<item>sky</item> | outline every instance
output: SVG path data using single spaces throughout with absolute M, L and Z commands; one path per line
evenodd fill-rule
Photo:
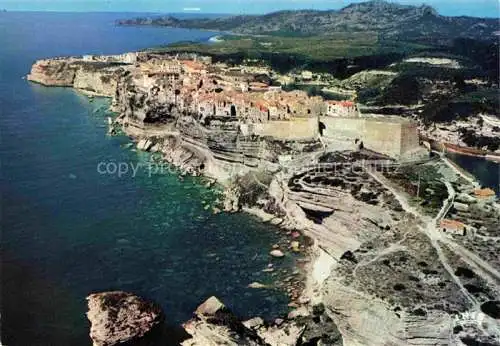
M 5 9 L 11 11 L 65 11 L 92 12 L 96 11 L 119 12 L 147 12 L 170 13 L 188 12 L 211 13 L 257 14 L 286 9 L 316 9 L 320 10 L 341 8 L 353 2 L 360 2 L 364 0 L 0 0 L 0 9 Z M 456 16 L 463 15 L 487 17 L 499 17 L 499 0 L 399 0 L 398 3 L 418 5 L 425 3 L 434 7 L 443 15 Z

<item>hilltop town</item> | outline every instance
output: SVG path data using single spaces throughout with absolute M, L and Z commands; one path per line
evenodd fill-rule
M 320 96 L 312 96 L 302 90 L 284 91 L 279 81 L 285 78 L 268 68 L 249 66 L 232 66 L 222 63 L 211 64 L 211 58 L 192 54 L 171 55 L 165 54 L 132 53 L 122 56 L 77 58 L 42 61 L 35 65 L 29 79 L 48 85 L 67 85 L 90 93 L 114 97 L 116 109 L 121 115 L 118 120 L 127 126 L 145 129 L 152 125 L 168 126 L 177 115 L 184 114 L 192 115 L 204 136 L 210 136 L 210 131 L 223 125 L 225 130 L 233 129 L 238 140 L 249 140 L 252 136 L 267 137 L 282 141 L 320 141 L 326 152 L 330 144 L 343 145 L 348 149 L 364 147 L 399 160 L 413 160 L 426 155 L 419 145 L 417 125 L 408 119 L 370 114 L 361 114 L 354 100 L 326 100 Z M 121 109 L 132 92 L 135 103 Z M 154 111 L 144 112 L 145 105 L 151 106 L 156 103 Z M 61 70 L 55 77 L 49 74 L 51 69 Z M 309 71 L 301 74 L 308 78 Z
M 188 345 L 216 344 L 221 341 L 237 345 L 249 333 L 256 337 L 246 344 L 296 345 L 308 343 L 339 344 L 318 331 L 335 324 L 345 345 L 394 345 L 467 344 L 471 340 L 496 345 L 499 338 L 498 301 L 500 297 L 500 276 L 498 264 L 500 209 L 493 190 L 483 188 L 445 157 L 433 152 L 431 143 L 419 139 L 418 124 L 408 118 L 363 112 L 353 95 L 340 100 L 329 100 L 301 90 L 286 90 L 286 76 L 266 66 L 216 62 L 210 57 L 192 53 L 165 53 L 141 52 L 114 56 L 88 56 L 42 60 L 35 63 L 27 79 L 49 86 L 72 87 L 89 95 L 109 97 L 116 116 L 110 120 L 110 133 L 124 132 L 136 141 L 138 149 L 160 154 L 163 159 L 189 173 L 215 179 L 225 186 L 224 201 L 212 210 L 251 212 L 291 234 L 298 232 L 304 236 L 291 241 L 288 248 L 273 249 L 272 256 L 295 251 L 307 251 L 312 259 L 307 272 L 307 283 L 303 292 L 290 291 L 292 311 L 286 320 L 269 326 L 247 322 L 232 334 L 221 333 L 221 328 L 231 329 L 234 325 L 210 326 L 210 320 L 193 320 L 186 329 L 193 337 Z M 308 79 L 312 77 L 309 71 L 299 71 L 298 77 Z M 313 244 L 308 250 L 305 239 L 311 239 Z
M 150 51 L 174 54 L 181 53 L 196 53 L 210 56 L 214 62 L 222 62 L 231 65 L 265 64 L 272 67 L 272 72 L 281 74 L 273 82 L 290 89 L 294 86 L 306 87 L 310 94 L 335 94 L 339 99 L 355 97 L 362 113 L 395 114 L 418 121 L 421 135 L 437 150 L 455 152 L 500 161 L 500 142 L 498 120 L 500 109 L 498 98 L 499 53 L 498 44 L 498 20 L 494 18 L 456 17 L 443 16 L 430 6 L 413 6 L 378 0 L 351 4 L 339 10 L 316 11 L 312 10 L 280 11 L 260 16 L 247 15 L 218 18 L 177 18 L 166 16 L 120 20 L 117 25 L 138 25 L 213 30 L 217 38 L 206 42 L 179 42 L 163 47 L 151 47 Z

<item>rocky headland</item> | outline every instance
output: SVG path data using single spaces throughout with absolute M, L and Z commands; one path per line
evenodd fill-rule
M 179 344 L 185 346 L 247 345 L 255 346 L 282 345 L 305 345 L 322 343 L 324 345 L 342 345 L 341 336 L 333 321 L 327 316 L 323 305 L 317 305 L 310 309 L 304 308 L 292 315 L 269 323 L 258 317 L 243 321 L 239 318 L 217 298 L 212 296 L 197 308 L 192 318 L 177 328 L 162 328 L 161 323 L 165 314 L 152 302 L 147 301 L 130 293 L 116 291 L 91 294 L 88 298 L 88 318 L 91 324 L 91 336 L 94 346 L 129 345 L 156 345 L 160 342 L 165 342 L 169 345 Z
M 165 160 L 189 173 L 213 178 L 225 186 L 224 210 L 229 211 L 248 210 L 281 227 L 291 238 L 288 248 L 274 249 L 271 255 L 279 257 L 286 251 L 304 251 L 306 243 L 301 234 L 312 240 L 305 288 L 300 292 L 293 291 L 289 320 L 280 319 L 269 325 L 257 320 L 239 322 L 216 298 L 210 298 L 183 327 L 193 337 L 185 341 L 186 345 L 217 345 L 222 343 L 240 345 L 370 345 L 471 345 L 475 342 L 499 346 L 500 330 L 497 301 L 500 297 L 500 269 L 493 257 L 500 245 L 499 222 L 500 209 L 494 197 L 474 185 L 440 157 L 431 158 L 419 144 L 416 125 L 405 119 L 361 114 L 353 102 L 331 102 L 296 91 L 284 92 L 243 67 L 212 64 L 209 58 L 195 55 L 170 56 L 147 53 L 138 53 L 121 56 L 72 58 L 38 61 L 33 67 L 29 80 L 52 86 L 69 86 L 88 93 L 112 98 L 112 110 L 118 114 L 111 125 L 110 133 L 122 130 L 135 140 L 139 149 L 161 154 Z M 418 170 L 418 188 L 411 175 Z

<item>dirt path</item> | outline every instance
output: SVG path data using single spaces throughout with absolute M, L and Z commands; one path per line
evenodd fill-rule
M 419 226 L 418 229 L 424 233 L 428 237 L 438 256 L 439 260 L 444 268 L 459 288 L 464 296 L 473 306 L 477 306 L 478 304 L 477 300 L 469 293 L 460 280 L 454 273 L 453 269 L 449 263 L 439 242 L 444 238 L 441 233 L 437 229 L 436 224 L 445 216 L 453 203 L 455 194 L 453 189 L 449 183 L 446 183 L 450 195 L 439 212 L 433 220 L 429 216 L 423 215 L 415 208 L 410 205 L 406 197 L 399 192 L 383 177 L 376 172 L 368 171 L 371 176 L 391 192 L 393 195 L 399 202 L 404 210 L 424 222 L 425 226 Z

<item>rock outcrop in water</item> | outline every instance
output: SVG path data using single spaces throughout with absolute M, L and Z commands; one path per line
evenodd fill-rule
M 91 324 L 90 336 L 94 346 L 110 346 L 130 343 L 139 340 L 150 333 L 163 322 L 164 317 L 160 307 L 153 303 L 129 293 L 118 291 L 92 294 L 87 297 L 88 303 L 88 311 L 87 316 Z
M 253 331 L 245 327 L 237 317 L 221 302 L 215 297 L 211 297 L 197 308 L 194 314 L 194 318 L 183 325 L 185 329 L 192 338 L 183 342 L 183 346 L 195 346 L 242 345 L 247 345 L 252 346 L 263 345 L 262 339 Z
M 183 342 L 183 346 L 210 346 L 229 345 L 274 346 L 325 345 L 338 346 L 342 345 L 342 338 L 335 324 L 325 313 L 324 307 L 320 305 L 310 311 L 305 306 L 300 312 L 283 319 L 278 319 L 270 324 L 257 317 L 246 321 L 242 322 L 222 303 L 216 297 L 212 297 L 197 308 L 194 318 L 182 326 L 193 337 Z
M 304 307 L 300 312 L 283 319 L 279 319 L 270 324 L 257 317 L 243 322 L 234 314 L 217 298 L 213 296 L 208 299 L 195 310 L 193 318 L 182 325 L 186 333 L 185 339 L 179 343 L 183 346 L 218 346 L 222 345 L 271 346 L 325 345 L 338 346 L 342 345 L 342 338 L 337 328 L 333 322 L 325 313 L 324 306 L 320 305 L 310 311 Z M 92 324 L 90 335 L 95 346 L 134 345 L 157 344 L 162 341 L 154 339 L 147 341 L 143 338 L 155 328 L 160 328 L 162 313 L 160 309 L 152 303 L 143 300 L 132 294 L 121 292 L 105 292 L 90 295 L 88 317 Z M 160 339 L 167 339 L 172 344 L 176 344 L 177 336 L 169 335 L 163 335 Z

